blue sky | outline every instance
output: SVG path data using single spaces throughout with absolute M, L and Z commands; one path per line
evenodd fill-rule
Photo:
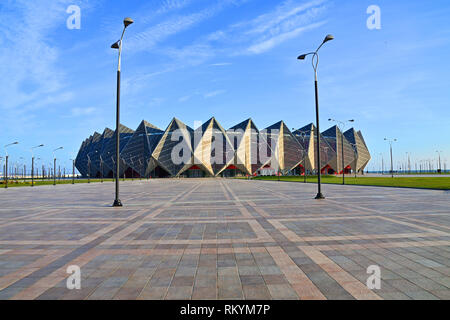
M 195 121 L 205 121 L 214 115 L 226 129 L 251 116 L 260 130 L 282 119 L 291 128 L 297 128 L 314 121 L 313 72 L 310 63 L 295 60 L 299 54 L 314 50 L 329 32 L 337 39 L 326 44 L 320 52 L 319 87 L 322 132 L 331 125 L 326 119 L 356 119 L 354 127 L 362 131 L 373 157 L 368 169 L 379 168 L 381 152 L 387 162 L 389 148 L 384 137 L 399 139 L 394 148 L 395 163 L 405 160 L 408 151 L 414 159 L 436 159 L 438 149 L 450 167 L 450 118 L 449 114 L 450 90 L 450 23 L 450 3 L 446 0 L 421 1 L 359 0 L 298 0 L 276 1 L 248 0 L 152 0 L 148 1 L 88 0 L 2 0 L 0 4 L 0 79 L 1 145 L 19 140 L 19 145 L 8 148 L 13 162 L 21 157 L 30 158 L 30 147 L 43 143 L 45 147 L 35 151 L 46 165 L 51 161 L 53 149 L 64 145 L 64 150 L 57 152 L 62 164 L 70 167 L 68 159 L 75 156 L 82 141 L 95 131 L 102 132 L 105 127 L 114 128 L 117 55 L 109 46 L 120 37 L 123 17 L 130 16 L 136 21 L 126 32 L 123 52 L 121 122 L 134 130 L 143 118 L 164 130 L 174 115 L 192 127 Z M 368 6 L 374 4 L 381 8 L 381 30 L 369 30 L 366 25 Z M 81 29 L 67 29 L 66 21 L 70 15 L 65 11 L 70 4 L 81 7 Z

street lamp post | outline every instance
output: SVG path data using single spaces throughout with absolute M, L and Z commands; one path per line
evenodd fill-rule
M 88 183 L 90 183 L 91 172 L 90 171 L 91 164 L 91 160 L 89 155 L 87 155 L 88 159 Z
M 438 159 L 439 167 L 439 173 L 442 174 L 441 161 L 441 155 L 442 151 L 435 151 L 438 153 L 439 161 Z
M 327 120 L 330 121 L 338 123 L 338 127 L 340 131 L 341 135 L 341 147 L 342 167 L 342 184 L 345 185 L 345 170 L 344 151 L 344 136 L 343 131 L 345 127 L 346 122 L 354 122 L 354 120 L 353 119 L 345 121 L 343 121 L 332 119 L 331 118 Z M 336 149 L 337 147 L 337 136 L 336 138 Z
M 411 174 L 411 169 L 410 156 L 410 152 L 406 152 L 407 160 L 408 173 Z M 406 164 L 405 166 L 405 172 L 406 170 Z
M 75 161 L 74 159 L 70 159 L 72 162 L 72 184 L 74 184 L 75 170 Z
M 116 42 L 110 47 L 114 49 L 118 49 L 118 59 L 117 80 L 117 84 L 116 117 L 116 169 L 115 192 L 115 199 L 113 205 L 115 207 L 119 207 L 123 205 L 119 198 L 119 182 L 120 160 L 120 134 L 119 130 L 120 122 L 120 84 L 121 62 L 121 54 L 124 34 L 127 27 L 133 23 L 133 20 L 130 18 L 125 18 L 123 22 L 124 24 L 122 35 L 119 41 Z
M 20 178 L 20 170 L 21 166 L 23 168 L 22 171 L 22 179 L 26 178 L 25 177 L 24 171 L 25 169 L 25 164 L 23 164 L 23 167 L 21 163 L 20 163 L 17 169 L 18 173 L 18 177 L 16 178 Z M 25 158 L 21 157 L 18 159 L 24 161 L 24 159 Z M 25 180 L 24 181 L 25 183 Z
M 2 170 L 3 173 L 3 177 L 4 175 L 4 170 L 3 159 L 5 159 L 1 156 L 0 155 L 1 167 L 3 171 Z
M 100 167 L 101 179 L 101 183 L 103 183 L 103 160 L 101 154 L 100 157 Z
M 11 143 L 4 146 L 6 158 L 5 156 L 5 175 L 6 173 L 5 180 L 5 188 L 8 188 L 8 162 L 9 156 L 7 152 L 7 147 L 18 144 L 17 140 L 16 142 Z
M 41 144 L 37 146 L 31 148 L 32 160 L 31 177 L 32 182 L 31 185 L 33 188 L 34 184 L 34 163 L 35 157 L 34 159 L 33 149 L 41 147 L 45 146 L 43 145 L 45 144 Z
M 351 143 L 352 146 L 354 151 L 355 159 L 358 157 L 357 148 L 357 144 L 355 143 L 356 144 Z M 355 162 L 355 169 L 354 167 L 355 180 L 357 177 L 356 163 L 356 159 Z
M 392 178 L 394 177 L 393 162 L 392 143 L 397 141 L 397 139 L 390 139 L 384 138 L 384 140 L 389 142 L 390 148 L 391 167 L 391 174 Z
M 53 165 L 53 178 L 54 182 L 53 184 L 55 187 L 56 183 L 56 160 L 55 153 L 58 149 L 59 150 L 63 149 L 63 147 L 60 147 L 53 150 L 53 156 L 54 160 Z
M 383 154 L 381 153 L 378 154 L 381 156 L 381 174 L 384 175 L 384 161 Z
M 320 150 L 320 138 L 319 115 L 318 89 L 317 69 L 318 67 L 319 57 L 318 52 L 323 45 L 327 42 L 335 38 L 331 35 L 327 35 L 320 46 L 315 50 L 317 51 L 304 54 L 300 55 L 297 59 L 301 60 L 305 60 L 308 55 L 312 55 L 312 66 L 314 70 L 315 82 L 314 80 L 315 86 L 315 97 L 316 117 L 317 139 L 316 145 L 317 155 L 317 165 L 318 171 L 317 169 L 318 183 L 318 192 L 315 199 L 325 199 L 321 191 L 321 185 Z

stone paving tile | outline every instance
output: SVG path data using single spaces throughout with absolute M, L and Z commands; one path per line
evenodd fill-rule
M 269 291 L 272 298 L 278 300 L 295 300 L 299 299 L 295 291 L 287 283 L 285 284 L 268 284 L 267 287 Z
M 267 300 L 271 299 L 271 296 L 268 289 L 266 285 L 262 284 L 258 285 L 243 285 L 244 298 L 246 299 L 253 300 Z
M 192 295 L 192 299 L 195 300 L 213 300 L 217 299 L 217 289 L 214 285 L 210 287 L 194 287 Z
M 153 179 L 121 183 L 123 208 L 110 208 L 113 184 L 67 185 L 52 187 L 1 189 L 0 194 L 0 299 L 200 299 L 450 299 L 450 203 L 447 192 L 442 191 L 324 185 L 323 190 L 327 198 L 323 201 L 314 201 L 315 185 L 226 179 Z M 81 268 L 81 289 L 66 289 L 66 267 L 78 263 Z M 376 264 L 381 270 L 381 290 L 371 290 L 366 287 L 367 267 Z
M 171 287 L 169 288 L 166 296 L 165 299 L 172 300 L 186 300 L 191 298 L 192 292 L 192 286 L 174 286 L 176 287 Z

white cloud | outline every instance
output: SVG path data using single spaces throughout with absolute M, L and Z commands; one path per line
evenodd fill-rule
M 86 108 L 82 108 L 76 107 L 77 108 L 72 108 L 71 111 L 72 116 L 78 117 L 79 116 L 84 116 L 89 115 L 95 112 L 96 110 L 96 108 L 90 107 Z
M 184 31 L 207 19 L 211 18 L 220 12 L 229 5 L 237 5 L 247 0 L 223 0 L 215 4 L 197 12 L 186 15 L 179 15 L 173 16 L 155 25 L 153 25 L 138 33 L 133 36 L 127 41 L 131 51 L 143 51 L 151 49 L 157 44 L 172 36 Z M 166 7 L 171 8 L 173 7 L 178 8 L 175 1 L 175 5 L 171 6 Z
M 320 18 L 328 8 L 327 0 L 314 0 L 300 3 L 299 1 L 287 0 L 270 11 L 260 15 L 252 19 L 233 24 L 222 30 L 217 30 L 205 36 L 194 44 L 176 50 L 198 49 L 202 50 L 188 50 L 197 55 L 199 61 L 205 61 L 217 55 L 226 56 L 230 56 L 256 54 L 260 54 L 269 50 L 279 45 L 288 40 L 298 37 L 303 33 L 319 27 L 327 23 L 324 20 L 320 21 Z M 213 65 L 222 65 L 220 64 L 210 64 Z
M 272 12 L 261 15 L 250 21 L 232 26 L 236 29 L 242 28 L 246 37 L 253 37 L 253 43 L 245 51 L 236 53 L 253 54 L 261 54 L 290 39 L 296 38 L 301 34 L 324 25 L 327 21 L 316 21 L 327 9 L 326 0 L 315 0 L 300 4 L 295 1 L 289 0 L 281 4 Z
M 59 91 L 63 86 L 64 73 L 55 66 L 59 56 L 59 51 L 48 39 L 47 35 L 55 28 L 60 25 L 65 26 L 67 1 L 60 0 L 26 1 L 8 1 L 8 10 L 2 12 L 2 16 L 0 20 L 0 28 L 2 32 L 0 36 L 0 58 L 3 62 L 0 66 L 0 72 L 4 80 L 0 89 L 1 100 L 0 107 L 7 109 L 16 108 L 32 101 L 36 101 L 44 95 L 44 98 Z
M 307 10 L 314 8 L 323 4 L 327 0 L 315 0 L 304 3 L 299 3 L 296 1 L 288 0 L 276 7 L 274 11 L 261 15 L 254 19 L 247 22 L 241 23 L 234 26 L 238 28 L 247 27 L 251 27 L 245 32 L 248 34 L 260 34 L 266 32 L 272 33 L 279 25 L 293 18 L 298 17 L 299 14 Z M 295 28 L 295 25 L 292 26 Z
M 279 34 L 269 39 L 263 41 L 259 43 L 253 45 L 248 48 L 247 51 L 250 54 L 260 54 L 267 51 L 280 44 L 290 39 L 294 38 L 298 36 L 302 33 L 319 27 L 325 24 L 325 20 L 320 22 L 315 23 L 302 27 L 300 27 L 291 31 Z
M 211 98 L 222 94 L 226 93 L 226 90 L 217 90 L 210 92 L 206 93 L 203 95 L 205 99 Z
M 185 95 L 187 96 L 183 96 L 178 99 L 178 102 L 185 102 L 191 99 L 192 95 Z
M 211 66 L 228 66 L 233 64 L 229 62 L 222 62 L 220 63 L 215 63 L 209 65 Z

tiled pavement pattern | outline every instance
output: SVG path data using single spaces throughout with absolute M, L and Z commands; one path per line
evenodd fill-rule
M 450 299 L 450 193 L 441 191 L 330 185 L 322 186 L 327 199 L 321 201 L 313 200 L 317 187 L 312 184 L 215 179 L 162 179 L 121 183 L 121 198 L 126 207 L 112 209 L 113 183 L 104 183 L 1 189 L 0 195 L 0 299 Z M 69 265 L 80 265 L 82 278 L 80 291 L 66 289 L 66 270 Z M 369 290 L 365 284 L 368 276 L 366 270 L 369 265 L 379 265 L 382 273 L 381 290 Z

